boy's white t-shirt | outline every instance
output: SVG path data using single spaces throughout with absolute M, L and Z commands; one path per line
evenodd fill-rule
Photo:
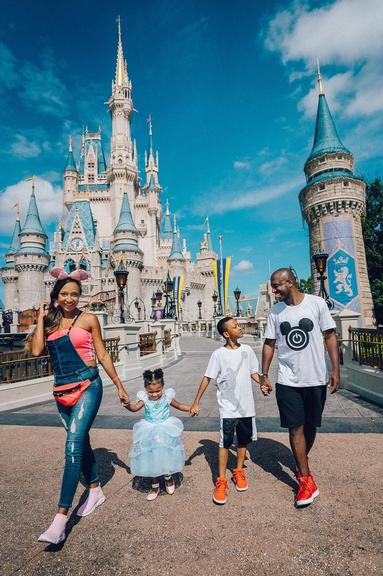
M 272 306 L 269 315 L 264 338 L 277 340 L 278 352 L 278 372 L 277 383 L 295 387 L 304 387 L 326 385 L 328 378 L 325 357 L 325 350 L 323 338 L 323 332 L 330 329 L 334 329 L 336 325 L 323 298 L 313 295 L 305 294 L 301 304 L 290 306 L 283 302 L 279 302 Z
M 241 344 L 238 348 L 234 349 L 222 347 L 214 351 L 209 361 L 207 368 L 205 372 L 205 376 L 216 380 L 217 384 L 217 399 L 221 418 L 230 418 L 251 417 L 255 417 L 255 407 L 253 393 L 251 374 L 258 372 L 259 368 L 259 364 L 254 352 L 251 347 L 245 344 Z

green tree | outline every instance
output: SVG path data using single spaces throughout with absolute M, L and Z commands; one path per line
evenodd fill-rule
M 366 193 L 366 216 L 363 221 L 363 231 L 366 253 L 367 265 L 371 288 L 375 311 L 376 319 L 378 324 L 383 324 L 383 184 L 381 179 L 377 178 L 372 182 L 367 184 Z
M 308 294 L 312 294 L 312 280 L 310 276 L 307 280 L 306 280 L 302 278 L 299 281 L 299 289 L 300 291 Z

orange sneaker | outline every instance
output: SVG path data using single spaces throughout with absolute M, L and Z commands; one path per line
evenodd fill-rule
M 218 477 L 216 481 L 216 484 L 213 496 L 213 501 L 217 504 L 218 504 L 222 505 L 226 503 L 226 497 L 228 485 L 227 479 L 224 477 Z
M 318 490 L 312 475 L 309 476 L 301 476 L 298 490 L 295 499 L 295 504 L 297 507 L 310 505 L 319 494 L 319 490 Z
M 246 471 L 242 468 L 234 468 L 236 469 L 232 469 L 233 481 L 236 487 L 237 491 L 246 491 L 248 488 L 248 484 L 245 472 Z

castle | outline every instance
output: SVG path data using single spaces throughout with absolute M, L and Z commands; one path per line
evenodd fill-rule
M 181 243 L 175 216 L 171 218 L 168 201 L 163 212 L 159 175 L 159 155 L 153 146 L 152 123 L 149 117 L 149 145 L 145 155 L 145 184 L 140 184 L 136 141 L 131 136 L 131 122 L 134 111 L 132 96 L 132 85 L 124 57 L 120 21 L 118 21 L 118 40 L 116 70 L 108 105 L 112 121 L 112 130 L 110 146 L 110 164 L 106 163 L 100 128 L 97 132 L 83 131 L 79 163 L 75 160 L 71 139 L 63 179 L 64 216 L 55 233 L 53 245 L 48 253 L 47 237 L 40 219 L 33 185 L 27 216 L 22 227 L 17 216 L 10 247 L 5 255 L 5 264 L 0 272 L 4 287 L 4 308 L 23 312 L 37 305 L 48 296 L 54 281 L 48 271 L 53 267 L 64 267 L 68 272 L 79 267 L 90 272 L 91 278 L 83 284 L 83 304 L 112 302 L 116 306 L 116 285 L 114 270 L 122 265 L 128 272 L 126 304 L 129 315 L 137 319 L 151 316 L 153 294 L 163 289 L 166 277 L 184 276 L 181 311 L 183 321 L 197 318 L 200 309 L 203 318 L 212 318 L 214 307 L 212 296 L 215 288 L 212 262 L 218 257 L 213 250 L 208 218 L 205 222 L 206 230 L 195 262 L 193 262 L 185 240 Z M 134 300 L 139 306 L 130 306 Z

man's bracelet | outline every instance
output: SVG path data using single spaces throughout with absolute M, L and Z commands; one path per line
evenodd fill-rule
M 111 380 L 115 383 L 119 381 L 120 379 L 121 378 L 117 375 L 111 378 Z
M 263 378 L 268 378 L 268 373 L 262 373 L 264 372 L 260 373 L 260 377 Z

